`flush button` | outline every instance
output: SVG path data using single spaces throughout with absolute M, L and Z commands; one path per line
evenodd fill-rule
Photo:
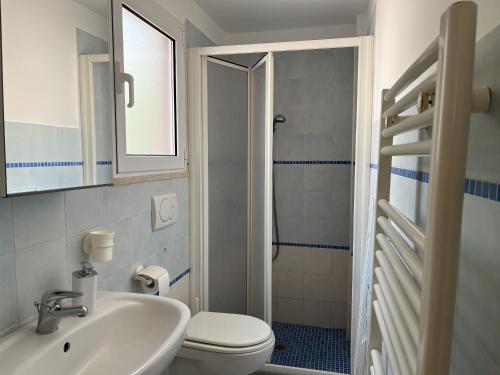
M 152 228 L 154 232 L 165 227 L 169 226 L 173 224 L 177 221 L 177 198 L 175 193 L 172 193 L 164 195 L 156 196 L 152 198 Z

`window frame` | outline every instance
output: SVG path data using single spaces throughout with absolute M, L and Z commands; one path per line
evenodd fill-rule
M 114 42 L 113 55 L 115 70 L 114 86 L 115 98 L 115 114 L 116 122 L 114 132 L 114 178 L 148 174 L 154 174 L 185 171 L 187 167 L 186 154 L 186 80 L 185 69 L 185 50 L 182 24 L 174 18 L 163 8 L 154 2 L 135 0 L 112 0 L 113 13 L 113 38 Z M 174 71 L 174 108 L 176 129 L 174 129 L 176 150 L 176 155 L 167 156 L 155 155 L 128 155 L 126 151 L 126 136 L 125 93 L 129 88 L 124 79 L 123 29 L 122 11 L 124 7 L 150 26 L 174 41 L 173 55 Z

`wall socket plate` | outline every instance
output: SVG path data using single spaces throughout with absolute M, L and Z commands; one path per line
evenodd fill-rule
M 168 193 L 170 194 L 161 195 L 152 197 L 151 201 L 152 207 L 151 206 L 152 218 L 152 230 L 157 231 L 168 226 L 175 224 L 177 221 L 178 213 L 178 209 L 177 198 L 175 193 Z

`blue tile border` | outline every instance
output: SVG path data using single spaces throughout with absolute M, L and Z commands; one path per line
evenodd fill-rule
M 190 268 L 188 268 L 188 269 L 184 271 L 180 274 L 171 280 L 170 279 L 169 285 L 170 287 L 177 283 L 179 281 L 186 275 L 190 273 Z
M 36 168 L 59 167 L 79 167 L 84 165 L 83 161 L 45 161 L 41 162 L 9 162 L 5 163 L 6 169 L 29 168 Z M 112 161 L 97 161 L 95 164 L 99 166 L 104 165 L 112 165 Z
M 112 161 L 109 161 L 106 160 L 102 161 L 98 161 L 95 163 L 99 166 L 106 165 L 112 165 Z
M 50 162 L 46 161 L 47 162 L 11 162 L 5 163 L 7 169 L 20 168 L 29 168 L 50 167 L 58 167 L 79 166 L 83 166 L 83 161 L 54 161 Z
M 344 250 L 350 250 L 350 247 L 348 246 L 332 244 L 317 244 L 303 243 L 287 242 L 283 242 L 279 241 L 281 242 L 273 242 L 272 245 L 275 246 L 279 245 L 280 246 L 298 247 L 311 248 L 333 249 Z
M 464 184 L 464 193 L 494 201 L 500 202 L 500 183 L 479 180 L 466 178 Z M 391 173 L 397 175 L 417 181 L 427 183 L 429 182 L 429 173 L 424 171 L 418 171 L 400 168 L 392 167 L 391 169 Z M 370 163 L 370 169 L 378 169 L 378 165 L 376 164 Z
M 350 165 L 355 164 L 350 160 L 275 160 L 274 159 L 273 164 L 278 165 Z

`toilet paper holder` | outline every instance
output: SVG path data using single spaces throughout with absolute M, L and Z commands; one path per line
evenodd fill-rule
M 144 265 L 137 265 L 135 272 L 134 279 L 138 281 L 143 285 L 143 289 L 154 288 L 156 283 L 162 278 L 166 275 L 168 279 L 168 271 L 164 268 L 160 266 L 152 266 L 144 267 Z

